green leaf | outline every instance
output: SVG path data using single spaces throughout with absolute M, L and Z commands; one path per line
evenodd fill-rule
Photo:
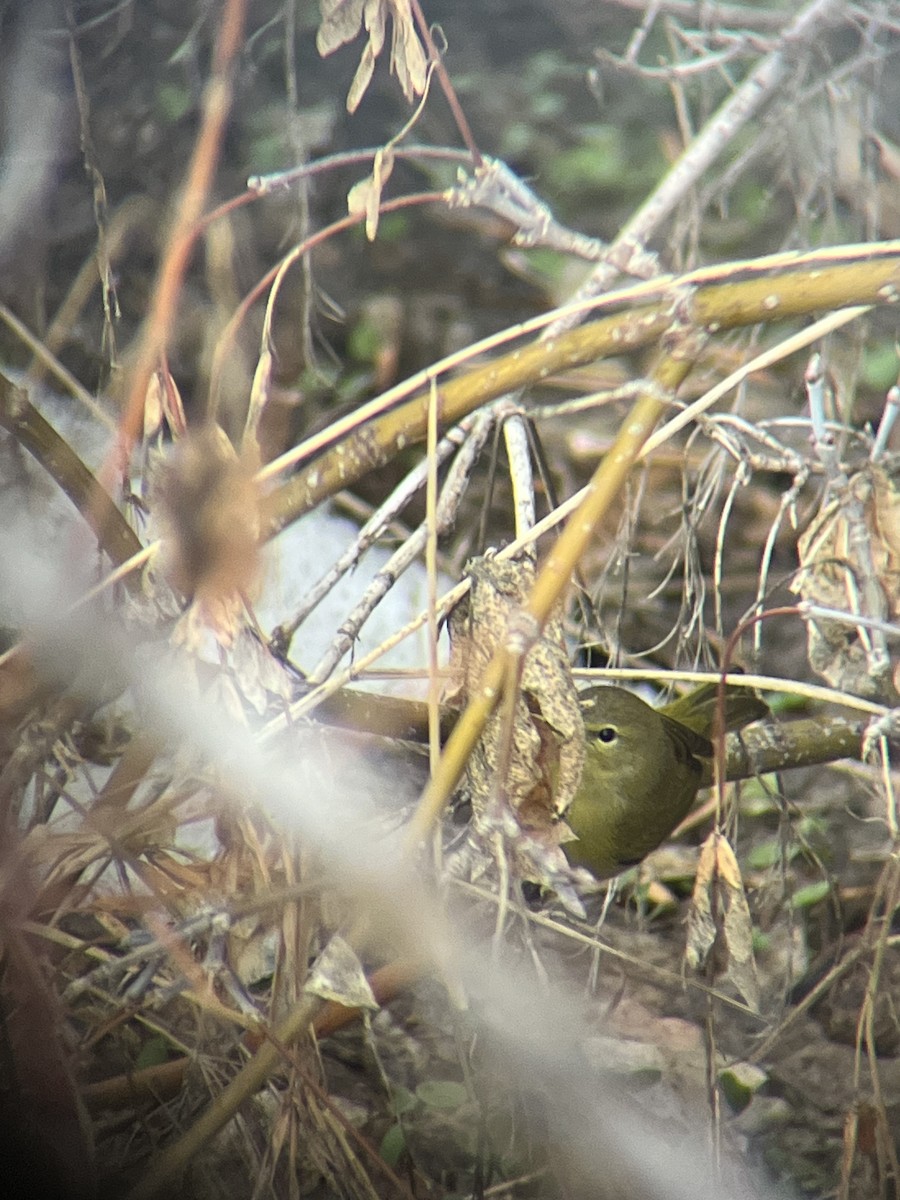
M 416 1089 L 416 1095 L 423 1103 L 432 1108 L 441 1109 L 456 1109 L 468 1101 L 468 1092 L 465 1086 L 457 1081 L 447 1080 L 434 1080 L 421 1083 Z
M 175 122 L 181 119 L 190 109 L 192 102 L 191 94 L 185 86 L 174 83 L 164 83 L 159 86 L 157 93 L 157 102 L 162 113 L 169 122 Z
M 394 1113 L 398 1116 L 404 1115 L 416 1107 L 418 1100 L 412 1091 L 402 1085 L 395 1085 L 392 1089 L 392 1100 Z
M 809 814 L 800 818 L 795 827 L 800 838 L 810 842 L 817 842 L 824 850 L 829 844 L 829 830 L 827 822 L 820 816 Z
M 554 184 L 565 194 L 591 188 L 610 188 L 620 185 L 627 169 L 627 164 L 621 130 L 614 126 L 597 124 L 585 127 L 580 131 L 583 139 L 581 144 L 562 151 L 553 158 Z
M 773 715 L 782 715 L 809 711 L 811 702 L 807 696 L 785 692 L 774 692 L 766 695 L 765 699 Z
M 719 1073 L 719 1081 L 728 1103 L 734 1112 L 740 1113 L 749 1105 L 755 1094 L 767 1080 L 767 1075 L 762 1069 L 750 1063 L 743 1062 L 735 1064 Z
M 896 345 L 892 341 L 877 343 L 864 352 L 862 370 L 863 379 L 866 385 L 878 391 L 885 391 L 897 382 L 899 365 Z
M 144 1042 L 135 1062 L 134 1069 L 141 1070 L 160 1065 L 168 1060 L 169 1054 L 169 1044 L 166 1038 L 161 1035 L 157 1035 Z
M 802 909 L 811 907 L 824 899 L 829 895 L 831 887 L 828 881 L 823 880 L 799 888 L 791 898 L 791 906 L 795 909 Z
M 778 811 L 777 797 L 779 793 L 777 774 L 769 774 L 759 777 L 755 777 L 741 782 L 740 798 L 741 810 L 745 815 L 754 817 L 766 815 Z
M 406 1141 L 404 1131 L 400 1124 L 396 1123 L 388 1129 L 381 1141 L 379 1149 L 380 1156 L 384 1162 L 393 1167 L 397 1165 L 406 1148 Z
M 783 858 L 786 862 L 793 860 L 801 850 L 798 844 L 785 845 L 780 837 L 772 837 L 752 847 L 747 856 L 747 861 L 750 867 L 757 870 L 763 870 L 771 868 L 781 863 Z
M 370 320 L 363 316 L 350 330 L 347 341 L 347 352 L 357 362 L 372 364 L 375 360 L 385 341 L 384 333 Z
M 752 933 L 752 947 L 754 955 L 760 955 L 769 951 L 772 945 L 772 940 L 771 936 L 754 925 Z

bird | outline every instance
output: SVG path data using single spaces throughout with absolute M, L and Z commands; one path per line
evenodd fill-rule
M 618 686 L 596 686 L 580 694 L 585 723 L 586 753 L 582 779 L 564 818 L 577 838 L 562 845 L 570 864 L 586 868 L 599 880 L 607 879 L 638 863 L 666 839 L 689 811 L 704 780 L 704 759 L 707 767 L 714 754 L 712 738 L 717 718 L 718 684 L 709 682 L 656 709 L 632 692 Z M 739 729 L 769 714 L 766 704 L 749 689 L 728 685 L 725 690 L 725 731 Z

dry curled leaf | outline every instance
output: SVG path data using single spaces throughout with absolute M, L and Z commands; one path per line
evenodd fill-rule
M 322 19 L 317 35 L 316 43 L 319 54 L 325 57 L 356 36 L 361 26 L 366 0 L 319 0 Z
M 505 726 L 508 716 L 503 704 L 489 719 L 467 767 L 467 787 L 472 803 L 476 827 L 489 841 L 498 830 L 512 842 L 521 872 L 559 891 L 568 870 L 558 844 L 570 833 L 560 818 L 571 801 L 580 781 L 584 755 L 584 728 L 558 615 L 554 615 L 525 657 L 509 738 Z M 487 663 L 512 630 L 535 577 L 532 563 L 502 561 L 488 554 L 467 564 L 467 572 L 472 578 L 471 594 L 455 608 L 450 618 L 451 656 L 447 704 L 461 706 L 479 685 Z
M 243 446 L 252 447 L 255 453 L 259 454 L 259 423 L 271 397 L 274 356 L 270 346 L 266 345 L 263 349 L 257 362 L 252 383 L 243 439 Z
M 747 903 L 739 866 L 731 846 L 722 834 L 714 830 L 706 840 L 701 851 L 688 921 L 686 956 L 689 965 L 696 970 L 702 968 L 716 942 L 724 950 L 726 958 L 726 975 L 751 1008 L 759 1010 L 760 992 L 752 946 L 752 921 Z
M 797 543 L 802 569 L 793 588 L 808 604 L 871 617 L 896 618 L 900 613 L 900 491 L 896 474 L 872 463 L 849 478 L 848 496 L 835 497 L 828 502 Z M 811 667 L 834 687 L 863 695 L 881 696 L 885 681 L 873 674 L 870 659 L 858 630 L 850 623 L 815 616 L 808 621 L 808 654 Z M 883 612 L 867 612 L 865 600 L 867 585 L 874 585 L 878 596 L 883 599 Z M 854 527 L 854 509 L 862 514 L 860 529 Z
M 900 615 L 900 484 L 896 475 L 876 465 L 869 468 L 872 484 L 872 528 L 877 541 L 881 563 L 879 574 L 892 607 L 892 615 Z
M 317 50 L 324 57 L 357 36 L 362 27 L 368 33 L 368 40 L 348 93 L 347 108 L 351 113 L 356 110 L 371 80 L 375 62 L 383 47 L 388 17 L 393 21 L 390 69 L 396 76 L 408 102 L 412 102 L 425 88 L 427 59 L 415 29 L 409 0 L 320 0 L 322 19 L 317 35 Z
M 407 101 L 411 103 L 415 97 L 424 93 L 426 81 L 427 58 L 415 29 L 408 0 L 389 0 L 393 11 L 393 28 L 390 65 L 392 72 L 396 75 Z
M 158 370 L 151 375 L 145 394 L 143 408 L 143 440 L 148 443 L 160 433 L 163 423 L 163 384 Z
M 347 198 L 348 210 L 351 215 L 365 213 L 366 219 L 366 233 L 368 241 L 373 241 L 377 233 L 382 192 L 385 184 L 390 177 L 394 162 L 393 150 L 388 146 L 377 151 L 374 156 L 372 173 L 352 187 Z
M 704 841 L 697 866 L 694 889 L 688 919 L 688 933 L 685 953 L 688 964 L 695 971 L 703 967 L 716 940 L 717 928 L 713 910 L 713 891 L 715 879 L 715 841 L 718 835 L 715 831 Z
M 164 423 L 176 438 L 182 436 L 186 430 L 186 421 L 179 389 L 167 366 L 164 362 L 151 376 L 145 394 L 143 410 L 143 436 L 145 443 L 152 441 L 161 431 Z
M 318 958 L 303 990 L 327 1000 L 331 1000 L 350 1008 L 365 1008 L 377 1010 L 379 1006 L 358 957 L 350 945 L 338 935 L 333 935 Z

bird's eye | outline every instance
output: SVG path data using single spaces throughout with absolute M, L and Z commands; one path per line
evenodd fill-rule
M 598 740 L 606 744 L 610 744 L 616 740 L 618 736 L 617 730 L 613 727 L 607 726 L 599 729 L 597 733 Z

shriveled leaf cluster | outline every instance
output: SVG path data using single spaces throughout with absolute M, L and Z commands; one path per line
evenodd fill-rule
M 408 0 L 320 0 L 322 19 L 317 36 L 317 49 L 325 57 L 352 39 L 363 29 L 369 37 L 347 96 L 347 108 L 351 113 L 356 110 L 371 80 L 376 61 L 384 46 L 388 18 L 393 22 L 390 69 L 396 75 L 407 101 L 411 102 L 425 90 L 426 56 L 417 34 Z
M 534 877 L 535 865 L 524 851 L 543 846 L 550 852 L 569 832 L 560 818 L 570 804 L 580 781 L 585 751 L 583 721 L 563 639 L 561 620 L 557 614 L 524 656 L 513 712 L 503 703 L 491 716 L 467 768 L 467 787 L 477 823 L 486 831 L 513 814 L 513 838 L 522 868 Z M 535 574 L 530 561 L 505 562 L 489 555 L 466 564 L 472 583 L 471 595 L 458 604 L 450 618 L 451 658 L 447 704 L 459 705 L 472 694 L 498 644 L 509 644 L 516 636 L 516 621 Z M 557 851 L 551 856 L 557 867 L 563 867 L 562 855 Z M 538 866 L 538 878 L 545 874 Z
M 895 619 L 900 613 L 900 490 L 896 469 L 870 463 L 850 477 L 847 489 L 863 519 L 857 524 L 846 495 L 832 496 L 806 532 L 797 540 L 801 567 L 794 589 L 810 604 L 876 619 Z M 808 652 L 811 667 L 834 687 L 863 695 L 879 695 L 885 683 L 874 675 L 868 647 L 869 636 L 864 627 L 858 633 L 849 617 L 845 622 L 814 615 L 808 622 Z M 872 587 L 880 611 L 868 611 L 867 598 Z

